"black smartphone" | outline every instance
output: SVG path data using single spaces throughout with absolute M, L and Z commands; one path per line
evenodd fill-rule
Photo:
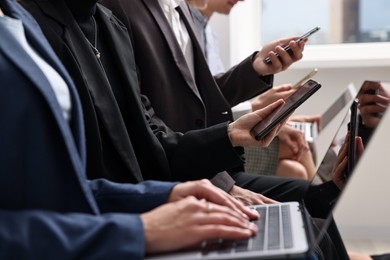
M 316 32 L 320 30 L 320 27 L 318 26 L 316 27 L 304 34 L 302 36 L 295 40 L 296 43 L 298 43 L 303 40 L 309 37 Z M 266 64 L 270 64 L 271 62 L 270 57 L 267 57 L 262 61 Z M 291 49 L 289 45 L 287 45 L 282 48 L 286 51 L 289 51 Z M 276 56 L 279 56 L 278 52 L 277 54 L 276 52 Z
M 358 109 L 358 99 L 355 99 L 352 104 L 350 110 L 350 117 L 349 130 L 350 134 L 349 137 L 348 150 L 348 154 L 347 169 L 345 173 L 345 178 L 349 178 L 356 164 L 356 136 L 358 136 L 358 128 L 359 124 Z
M 293 93 L 293 94 L 286 99 L 284 104 L 280 106 L 269 114 L 269 115 L 257 124 L 252 128 L 251 133 L 255 139 L 260 140 L 266 136 L 273 128 L 287 117 L 297 108 L 305 101 L 317 91 L 322 86 L 317 82 L 310 79 Z

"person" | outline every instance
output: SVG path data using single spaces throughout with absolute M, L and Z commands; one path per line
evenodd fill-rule
M 252 173 L 291 177 L 312 180 L 316 172 L 316 169 L 312 153 L 302 131 L 288 126 L 284 126 L 279 134 L 271 143 L 267 148 L 245 147 L 245 171 Z M 195 31 L 198 33 L 200 43 L 209 67 L 212 74 L 215 75 L 226 71 L 221 60 L 219 52 L 219 44 L 216 36 L 208 22 L 214 13 L 229 15 L 231 11 L 239 1 L 213 0 L 208 1 L 202 5 L 193 0 L 188 0 L 189 6 L 193 18 Z M 285 99 L 294 92 L 291 84 L 286 84 L 274 87 L 255 97 L 250 101 L 243 102 L 236 107 L 232 108 L 233 114 L 241 115 L 245 112 L 253 111 L 267 104 L 272 100 L 280 98 Z M 314 121 L 318 121 L 318 116 L 313 117 L 306 117 L 306 120 Z M 291 120 L 295 121 L 299 118 L 295 117 Z
M 243 173 L 237 173 L 233 178 L 223 170 L 242 166 L 241 147 L 234 147 L 238 145 L 267 145 L 279 129 L 275 129 L 269 136 L 269 139 L 259 143 L 249 134 L 249 130 L 266 114 L 266 110 L 256 112 L 230 123 L 226 121 L 208 128 L 184 133 L 162 131 L 163 126 L 153 121 L 153 111 L 146 112 L 140 101 L 137 70 L 128 31 L 112 13 L 94 0 L 83 1 L 67 0 L 42 1 L 38 0 L 22 0 L 22 4 L 35 17 L 53 48 L 70 73 L 77 87 L 85 113 L 88 158 L 87 165 L 88 178 L 104 178 L 118 182 L 137 182 L 149 179 L 183 181 L 207 178 L 219 187 L 248 204 L 256 204 L 277 201 L 300 200 L 306 193 L 309 183 L 293 179 L 264 178 Z M 270 106 L 277 107 L 277 103 Z
M 271 72 L 277 72 L 288 67 L 293 62 L 301 57 L 301 47 L 291 42 L 298 53 L 294 56 L 284 53 L 285 60 L 280 60 L 272 55 L 276 60 L 271 66 L 265 65 L 261 59 L 268 54 L 267 48 L 249 57 L 234 69 L 217 79 L 224 87 L 217 87 L 204 59 L 202 52 L 196 41 L 188 41 L 195 49 L 193 58 L 196 63 L 196 81 L 192 76 L 193 70 L 187 66 L 187 62 L 181 50 L 177 45 L 176 39 L 166 18 L 162 12 L 158 1 L 149 1 L 144 3 L 140 1 L 119 2 L 115 1 L 102 1 L 120 20 L 125 22 L 129 31 L 129 36 L 133 39 L 134 55 L 139 72 L 144 103 L 149 112 L 153 114 L 152 120 L 168 131 L 179 131 L 185 133 L 189 131 L 202 129 L 219 124 L 227 120 L 232 121 L 231 106 L 222 95 L 221 89 L 225 91 L 227 96 L 244 100 L 258 92 L 269 87 L 269 82 L 273 79 L 272 75 L 259 77 L 254 68 L 263 68 L 265 76 Z M 277 182 L 288 180 L 279 178 L 259 176 L 242 172 L 243 168 L 224 167 L 224 171 L 228 170 L 237 185 L 227 190 L 235 196 L 246 197 L 237 187 L 245 188 L 259 193 L 265 192 L 271 187 L 275 187 Z M 266 196 L 281 201 L 285 201 L 286 197 L 268 193 L 262 193 Z M 280 43 L 276 42 L 267 47 L 269 51 L 273 50 Z M 182 3 L 184 15 L 189 15 L 186 3 Z M 237 95 L 237 89 L 242 89 L 241 95 Z M 149 75 L 153 70 L 153 78 Z M 240 85 L 249 87 L 239 88 Z M 286 43 L 293 39 L 286 39 Z M 162 86 L 164 87 L 164 91 L 160 91 Z M 228 169 L 234 169 L 230 173 Z M 164 37 L 168 35 L 168 40 Z
M 201 6 L 199 5 L 195 5 L 193 1 L 188 0 L 190 5 L 190 10 L 194 18 L 195 29 L 199 37 L 200 42 L 201 46 L 204 51 L 207 62 L 213 75 L 225 72 L 226 70 L 221 58 L 219 48 L 219 43 L 218 38 L 209 22 L 210 19 L 214 13 L 217 13 L 225 15 L 229 15 L 231 11 L 236 5 L 240 1 L 244 0 L 236 0 L 232 1 L 224 0 L 210 0 L 205 4 Z
M 58 257 L 65 259 L 81 258 L 86 259 L 106 258 L 125 259 L 143 259 L 145 254 L 170 251 L 195 245 L 206 239 L 218 238 L 237 239 L 247 238 L 255 233 L 256 229 L 248 220 L 259 216 L 206 180 L 180 183 L 149 181 L 138 184 L 120 184 L 101 179 L 88 182 L 85 176 L 85 142 L 83 116 L 78 94 L 70 77 L 52 50 L 33 18 L 14 0 L 0 0 L 0 75 L 2 86 L 0 121 L 3 126 L 0 130 L 0 140 L 2 147 L 0 154 L 1 197 L 0 202 L 0 259 L 50 259 Z

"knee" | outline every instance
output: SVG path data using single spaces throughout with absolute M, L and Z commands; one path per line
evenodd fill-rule
M 308 180 L 308 174 L 306 169 L 300 162 L 292 160 L 284 159 L 285 160 L 280 160 L 279 165 L 277 171 L 277 175 L 280 176 L 290 177 L 295 178 L 304 179 Z

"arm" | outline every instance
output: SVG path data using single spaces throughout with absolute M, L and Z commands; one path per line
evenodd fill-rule
M 213 76 L 226 99 L 232 107 L 238 104 L 264 92 L 272 87 L 273 83 L 273 75 L 265 76 L 259 76 L 253 67 L 252 62 L 257 53 L 255 53 L 250 56 L 237 65 L 233 67 L 226 72 L 222 74 L 218 74 Z
M 94 195 L 100 211 L 104 213 L 107 212 L 138 213 L 146 212 L 167 202 L 169 196 L 173 188 L 177 183 L 153 181 L 146 181 L 136 184 L 126 184 L 116 183 L 103 179 L 98 179 L 96 180 L 89 181 L 89 185 Z M 139 202 L 142 197 L 142 203 Z
M 263 92 L 272 87 L 273 83 L 273 74 L 286 70 L 291 64 L 301 59 L 302 57 L 302 53 L 306 41 L 303 41 L 298 44 L 294 41 L 297 37 L 290 37 L 292 38 L 281 39 L 266 45 L 258 52 L 255 53 L 225 73 L 216 76 L 215 78 L 219 86 L 225 97 L 232 106 L 249 99 Z M 285 51 L 281 46 L 287 45 L 285 44 L 289 44 L 291 49 L 291 54 Z M 262 61 L 268 56 L 270 56 L 272 64 L 266 64 Z M 278 52 L 279 57 L 275 57 L 275 52 Z
M 203 129 L 186 132 L 185 134 L 177 132 L 165 132 L 166 125 L 153 114 L 146 113 L 147 119 L 151 128 L 163 146 L 170 164 L 172 173 L 175 180 L 183 181 L 204 178 L 212 178 L 216 173 L 242 165 L 243 161 L 241 157 L 242 150 L 241 146 L 255 146 L 264 147 L 268 145 L 278 131 L 278 126 L 265 139 L 260 142 L 253 138 L 250 132 L 253 127 L 274 109 L 284 102 L 279 100 L 263 109 L 258 110 L 248 114 L 231 123 L 226 122 Z M 147 111 L 154 111 L 150 109 Z
M 0 259 L 54 259 L 59 257 L 62 259 L 74 259 L 78 258 L 87 259 L 105 258 L 122 259 L 142 259 L 144 255 L 144 236 L 142 223 L 139 217 L 134 215 L 112 214 L 97 216 L 82 213 L 62 214 L 46 211 L 37 210 L 21 211 L 10 211 L 0 210 Z

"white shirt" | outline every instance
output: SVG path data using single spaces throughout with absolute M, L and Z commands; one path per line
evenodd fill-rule
M 179 13 L 175 9 L 183 0 L 158 0 L 159 3 L 175 35 L 186 61 L 190 71 L 193 77 L 195 72 L 194 67 L 194 59 L 192 43 L 186 27 L 181 19 Z

